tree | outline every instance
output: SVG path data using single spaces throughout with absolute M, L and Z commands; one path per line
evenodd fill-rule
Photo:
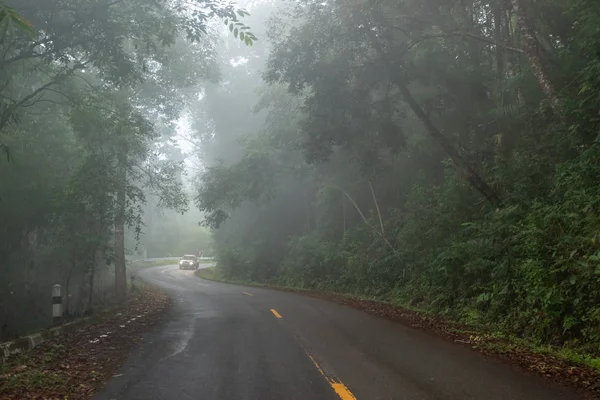
M 173 126 L 183 110 L 201 92 L 206 81 L 215 81 L 219 78 L 212 37 L 206 26 L 210 18 L 226 18 L 245 33 L 241 43 L 254 43 L 255 37 L 239 19 L 248 14 L 227 3 L 198 1 L 196 10 L 188 13 L 190 2 L 108 2 L 58 0 L 50 2 L 27 0 L 0 4 L 0 146 L 11 158 L 0 165 L 0 241 L 0 323 L 3 339 L 47 326 L 46 303 L 51 284 L 62 283 L 66 288 L 70 315 L 85 314 L 114 297 L 115 286 L 120 301 L 127 290 L 125 261 L 143 227 L 144 203 L 149 196 L 157 200 L 157 207 L 171 208 L 180 212 L 186 209 L 187 196 L 182 188 L 182 160 L 171 159 Z
M 274 15 L 269 34 L 272 43 L 261 96 L 245 96 L 243 101 L 258 104 L 252 124 L 239 124 L 208 108 L 202 115 L 212 117 L 201 136 L 211 149 L 208 165 L 199 178 L 197 204 L 213 229 L 219 269 L 223 277 L 356 294 L 425 308 L 465 322 L 485 323 L 500 331 L 540 343 L 573 346 L 583 353 L 598 346 L 598 272 L 597 209 L 599 70 L 597 25 L 600 20 L 596 5 L 589 1 L 488 2 L 390 1 L 301 1 Z M 237 67 L 228 79 L 242 81 L 249 73 Z M 226 100 L 236 96 L 223 90 Z
M 93 69 L 105 83 L 119 86 L 134 85 L 142 79 L 149 65 L 153 63 L 166 46 L 172 46 L 182 32 L 188 39 L 198 41 L 206 31 L 206 21 L 212 17 L 223 18 L 246 32 L 241 41 L 251 45 L 257 38 L 251 33 L 250 28 L 237 19 L 248 14 L 228 3 L 199 0 L 191 3 L 182 0 L 174 2 L 160 1 L 150 3 L 140 0 L 124 3 L 118 1 L 99 4 L 93 1 L 82 0 L 74 8 L 70 1 L 57 0 L 51 7 L 39 4 L 39 0 L 17 1 L 13 8 L 3 6 L 4 19 L 25 28 L 33 26 L 38 34 L 33 41 L 29 35 L 11 35 L 13 40 L 3 40 L 0 64 L 0 84 L 3 102 L 0 109 L 0 135 L 8 124 L 18 121 L 20 113 L 40 101 L 45 101 L 49 92 L 55 93 L 58 85 L 80 70 Z M 26 80 L 20 85 L 13 85 L 15 75 L 26 76 L 48 64 L 52 65 L 50 72 L 44 80 Z

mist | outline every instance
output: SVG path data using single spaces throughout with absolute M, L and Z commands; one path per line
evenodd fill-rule
M 66 292 L 65 312 L 72 320 L 126 300 L 139 265 L 149 259 L 178 258 L 187 254 L 214 258 L 209 279 L 348 296 L 414 309 L 538 344 L 598 356 L 600 312 L 600 225 L 599 62 L 598 6 L 586 1 L 505 1 L 363 0 L 165 1 L 129 0 L 113 4 L 87 0 L 3 0 L 0 6 L 0 310 L 3 341 L 52 325 L 46 306 L 53 285 L 60 283 Z

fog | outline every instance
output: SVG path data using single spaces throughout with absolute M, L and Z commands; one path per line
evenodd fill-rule
M 2 0 L 0 12 L 0 310 L 3 340 L 49 325 L 47 305 L 52 284 L 59 283 L 68 290 L 67 314 L 77 317 L 126 298 L 129 278 L 138 260 L 201 253 L 215 258 L 217 278 L 357 295 L 434 312 L 462 322 L 481 324 L 541 343 L 566 344 L 587 348 L 600 344 L 597 328 L 600 302 L 598 146 L 600 91 L 596 5 L 582 1 L 502 1 L 366 0 L 180 1 Z

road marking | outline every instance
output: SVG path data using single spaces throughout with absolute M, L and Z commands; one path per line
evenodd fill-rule
M 351 393 L 347 387 L 342 383 L 334 383 L 330 382 L 331 385 L 340 398 L 340 399 L 345 400 L 356 400 L 355 396 Z
M 250 293 L 246 292 L 242 292 L 242 294 L 249 296 L 252 296 L 253 298 L 254 295 Z
M 337 378 L 332 378 L 328 377 L 320 366 L 316 361 L 312 355 L 307 352 L 306 353 L 309 358 L 313 363 L 319 372 L 327 381 L 339 397 L 342 400 L 356 400 L 356 398 L 344 384 Z
M 322 369 L 316 361 L 312 356 L 312 355 L 307 352 L 308 353 L 306 353 L 309 358 L 313 363 L 322 376 L 326 378 L 328 381 L 328 379 L 326 375 Z
M 272 309 L 269 310 L 279 319 L 282 319 L 282 316 L 276 311 L 278 310 Z

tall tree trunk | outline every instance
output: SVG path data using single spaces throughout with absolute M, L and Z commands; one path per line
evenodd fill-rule
M 311 224 L 311 210 L 310 203 L 311 202 L 307 201 L 306 215 L 307 221 L 306 219 L 307 225 L 307 231 L 310 232 Z
M 523 37 L 524 43 L 524 50 L 531 66 L 533 72 L 545 96 L 549 102 L 552 109 L 561 119 L 564 118 L 564 112 L 555 87 L 550 79 L 547 69 L 539 53 L 538 44 L 532 27 L 523 8 L 523 0 L 511 0 L 511 4 L 517 21 L 517 28 Z
M 494 21 L 494 38 L 498 43 L 502 43 L 504 39 L 502 32 L 503 24 L 503 12 L 501 3 L 497 1 L 492 2 Z M 496 56 L 496 62 L 497 74 L 499 80 L 503 79 L 504 75 L 504 50 L 502 46 L 497 45 L 495 46 Z
M 66 317 L 68 320 L 71 316 L 72 306 L 70 290 L 70 285 L 72 274 L 76 266 L 76 260 L 74 256 L 71 259 L 71 264 L 68 273 L 65 286 L 64 300 Z
M 343 233 L 342 238 L 344 238 L 346 233 L 346 225 L 347 227 L 346 219 L 346 215 L 345 198 L 343 197 L 341 198 L 342 208 L 343 226 Z
M 117 301 L 125 301 L 127 294 L 126 267 L 125 256 L 124 226 L 125 224 L 126 198 L 126 171 L 127 151 L 124 147 L 119 154 L 119 164 L 118 168 L 119 178 L 119 185 L 117 193 L 117 207 L 115 219 L 115 271 L 115 290 Z
M 473 186 L 478 191 L 494 206 L 499 207 L 502 203 L 500 196 L 478 174 L 474 169 L 461 155 L 448 138 L 444 136 L 440 130 L 436 127 L 414 98 L 405 83 L 403 78 L 397 70 L 393 67 L 374 32 L 366 24 L 364 30 L 369 37 L 376 50 L 384 62 L 391 80 L 397 87 L 411 109 L 425 126 L 427 131 L 430 135 L 442 148 L 452 160 L 463 178 Z
M 93 313 L 93 299 L 94 283 L 96 268 L 96 264 L 98 260 L 103 260 L 100 262 L 103 262 L 105 254 L 101 247 L 96 246 L 94 250 L 94 256 L 92 261 L 89 280 L 88 285 L 89 289 L 88 298 L 88 310 Z M 104 238 L 104 227 L 106 207 L 106 198 L 102 195 L 99 206 L 98 215 L 98 219 L 99 223 L 97 233 L 98 238 Z
M 91 261 L 90 270 L 90 274 L 88 284 L 88 304 L 87 309 L 88 313 L 93 314 L 93 298 L 94 284 L 96 264 L 96 249 L 94 249 Z

